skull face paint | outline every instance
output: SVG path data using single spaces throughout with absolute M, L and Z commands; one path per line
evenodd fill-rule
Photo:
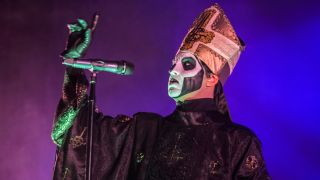
M 182 51 L 178 53 L 173 61 L 173 64 L 169 72 L 170 76 L 169 75 L 168 90 L 168 95 L 172 98 L 178 98 L 185 95 L 195 91 L 201 88 L 204 73 L 203 69 L 201 65 L 197 59 L 192 53 L 186 51 Z

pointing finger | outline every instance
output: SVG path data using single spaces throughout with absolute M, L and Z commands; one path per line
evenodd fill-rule
M 94 31 L 98 22 L 99 18 L 99 14 L 97 12 L 94 14 L 93 21 L 91 26 L 91 30 Z

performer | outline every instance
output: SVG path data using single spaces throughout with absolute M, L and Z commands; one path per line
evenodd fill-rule
M 250 129 L 232 122 L 229 113 L 226 100 L 223 91 L 223 85 L 234 69 L 244 45 L 235 32 L 225 14 L 218 4 L 214 4 L 202 13 L 193 24 L 181 45 L 172 63 L 168 85 L 168 95 L 176 101 L 176 108 L 173 113 L 165 117 L 152 113 L 137 113 L 131 117 L 120 115 L 116 117 L 105 116 L 100 112 L 95 113 L 93 136 L 93 150 L 92 179 L 96 180 L 105 179 L 113 179 L 117 180 L 126 179 L 191 179 L 270 179 L 262 155 L 260 141 Z M 53 179 L 57 180 L 66 179 L 84 179 L 85 172 L 86 138 L 86 126 L 88 109 L 87 100 L 87 92 L 88 82 L 83 71 L 67 67 L 63 87 L 63 94 L 57 109 L 52 134 L 52 138 L 57 147 L 54 175 Z M 70 33 L 67 47 L 63 54 L 64 58 L 79 58 L 83 56 L 90 42 L 92 31 L 84 20 L 79 20 L 76 24 L 69 25 Z M 76 41 L 80 36 L 83 41 Z

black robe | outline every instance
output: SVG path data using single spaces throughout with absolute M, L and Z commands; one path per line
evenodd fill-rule
M 164 117 L 154 113 L 138 113 L 131 117 L 120 115 L 114 118 L 96 112 L 95 117 L 93 135 L 93 159 L 92 180 L 113 179 L 117 180 L 126 179 L 146 179 L 150 180 L 169 179 L 246 179 L 270 179 L 263 159 L 259 140 L 250 129 L 231 122 L 229 116 L 221 114 L 216 108 L 211 98 L 190 101 L 178 106 L 173 113 L 168 116 Z M 56 120 L 70 107 L 79 109 L 71 127 L 60 137 L 64 139 L 57 149 L 53 180 L 70 179 L 84 179 L 85 172 L 86 136 L 86 125 L 88 114 L 88 109 L 86 103 L 86 92 L 87 82 L 83 73 L 71 69 L 67 70 L 63 91 L 63 96 L 58 106 Z

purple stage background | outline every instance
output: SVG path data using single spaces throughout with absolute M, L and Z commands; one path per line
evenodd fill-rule
M 164 0 L 158 1 L 148 0 L 104 1 L 100 0 L 56 1 L 29 1 L 1 0 L 0 19 L 1 24 L 0 43 L 1 68 L 0 75 L 1 84 L 0 89 L 1 108 L 0 115 L 0 180 L 42 180 L 51 179 L 54 160 L 55 147 L 50 138 L 50 134 L 55 108 L 60 96 L 64 70 L 59 55 L 63 49 L 67 35 L 66 23 L 74 21 L 78 16 L 89 20 L 96 10 L 100 10 L 101 16 L 87 57 L 99 57 L 107 59 L 125 59 L 136 64 L 136 73 L 132 76 L 120 76 L 104 73 L 98 76 L 97 99 L 100 110 L 108 115 L 124 114 L 131 115 L 139 111 L 150 111 L 165 115 L 173 111 L 175 104 L 167 95 L 168 70 L 175 53 L 192 22 L 203 10 L 214 2 L 209 0 L 197 1 L 175 0 Z M 313 179 L 320 179 L 320 118 L 319 114 L 320 88 L 318 74 L 320 62 L 319 54 L 320 50 L 320 1 L 295 0 L 291 1 L 263 0 L 249 0 L 245 1 L 217 1 L 224 9 L 237 32 L 246 43 L 247 47 L 225 88 L 233 120 L 254 130 L 263 143 L 264 156 L 271 176 L 276 180 Z

